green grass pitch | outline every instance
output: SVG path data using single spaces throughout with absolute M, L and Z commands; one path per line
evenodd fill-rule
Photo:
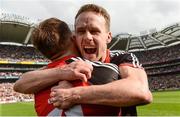
M 152 104 L 147 105 L 143 106 L 139 106 L 137 109 L 138 111 L 138 115 L 143 116 L 180 116 L 180 91 L 165 91 L 161 92 L 153 92 L 153 97 L 154 99 Z M 34 107 L 33 102 L 18 102 L 20 103 L 6 104 L 0 104 L 0 116 L 35 116 L 36 114 L 34 110 Z
M 150 105 L 140 106 L 138 108 L 138 115 L 147 116 L 147 115 L 154 116 L 180 116 L 180 90 L 178 91 L 170 91 L 154 92 L 153 95 L 153 103 L 149 104 Z
M 5 104 L 0 104 L 0 116 L 35 116 L 36 114 L 34 110 L 34 106 L 33 102 L 21 102 L 17 103 L 13 103 Z

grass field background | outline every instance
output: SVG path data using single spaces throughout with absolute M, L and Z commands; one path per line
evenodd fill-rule
M 137 109 L 138 111 L 138 115 L 147 116 L 180 116 L 180 91 L 165 91 L 161 92 L 153 92 L 153 97 L 154 99 L 152 104 L 147 105 L 143 106 L 139 106 Z M 18 102 L 20 103 L 6 104 L 0 104 L 0 116 L 35 116 L 36 114 L 34 110 L 34 107 L 33 102 Z
M 148 105 L 143 106 L 139 106 L 138 109 L 138 115 L 147 116 L 147 115 L 154 116 L 180 116 L 180 91 L 164 91 L 162 92 L 153 92 L 153 103 Z

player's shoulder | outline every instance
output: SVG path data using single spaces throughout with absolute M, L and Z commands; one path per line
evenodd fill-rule
M 117 72 L 118 72 L 118 66 L 116 64 L 112 63 L 105 63 L 98 61 L 92 61 L 85 59 L 84 59 L 80 57 L 74 57 L 70 58 L 70 59 L 66 61 L 66 63 L 70 63 L 74 61 L 81 60 L 86 62 L 92 65 L 93 67 L 98 68 L 106 68 L 111 69 Z
M 127 52 L 123 50 L 111 50 L 110 53 L 110 57 L 112 58 L 116 56 L 123 56 L 133 54 L 128 52 Z
M 72 57 L 64 62 L 68 63 L 66 64 L 68 64 L 75 61 L 80 60 L 84 61 L 85 60 L 80 57 Z
M 141 66 L 141 64 L 140 64 L 138 59 L 135 54 L 131 53 L 132 52 L 128 52 L 121 50 L 112 50 L 114 51 L 110 51 L 110 54 L 111 62 L 117 65 L 124 64 L 125 63 L 132 64 L 135 68 L 137 66 Z

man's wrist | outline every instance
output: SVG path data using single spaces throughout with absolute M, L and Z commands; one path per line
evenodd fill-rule
M 80 87 L 76 87 L 71 89 L 72 90 L 72 100 L 74 104 L 80 104 L 82 102 L 82 96 L 81 96 L 81 93 L 82 93 L 81 91 L 82 91 L 83 88 Z M 81 92 L 81 93 L 80 93 Z
M 80 86 L 78 87 L 71 88 L 72 91 L 73 99 L 72 101 L 76 104 L 85 104 L 83 103 L 88 104 L 93 104 L 92 97 L 94 100 L 94 95 L 93 95 L 95 91 L 95 87 L 89 86 L 82 86 L 84 87 Z
M 63 69 L 60 65 L 59 67 L 56 67 L 54 71 L 55 76 L 58 77 L 59 80 L 62 81 L 60 80 L 65 80 L 64 76 Z

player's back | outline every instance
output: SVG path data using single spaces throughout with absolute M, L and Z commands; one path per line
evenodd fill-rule
M 40 116 L 63 116 L 115 116 L 119 115 L 120 111 L 120 109 L 119 107 L 115 107 L 102 105 L 88 104 L 84 104 L 76 105 L 71 108 L 67 110 L 63 110 L 56 108 L 51 104 L 48 103 L 49 96 L 51 87 L 48 88 L 36 94 L 35 95 L 35 101 L 36 111 L 39 117 Z M 105 84 L 109 82 L 111 82 L 118 79 L 119 77 L 118 67 L 116 65 L 110 64 L 103 64 L 99 62 L 94 62 L 92 63 L 93 67 L 92 78 L 86 83 L 79 80 L 71 81 L 71 82 L 74 87 L 81 86 L 89 86 L 95 84 Z M 52 67 L 56 67 L 60 65 L 67 64 L 63 62 L 65 61 L 59 61 L 61 62 L 56 62 L 56 64 L 49 64 L 49 68 Z

